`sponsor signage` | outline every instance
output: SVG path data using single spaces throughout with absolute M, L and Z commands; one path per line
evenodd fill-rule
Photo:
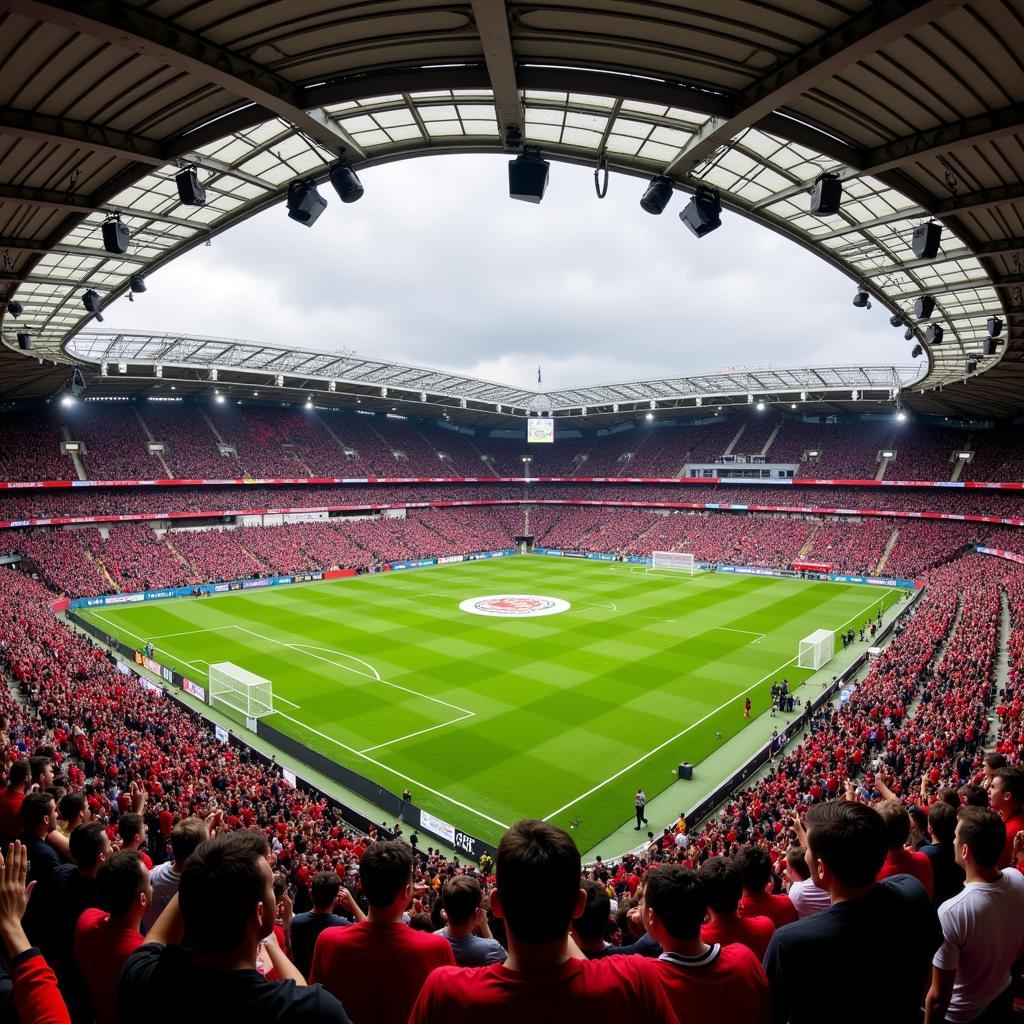
M 215 724 L 214 727 L 214 735 L 216 740 L 222 743 L 229 743 L 229 736 L 228 731 L 219 725 Z
M 432 815 L 425 811 L 420 810 L 420 828 L 425 830 L 443 839 L 451 845 L 455 846 L 455 840 L 456 830 L 452 825 Z
M 560 613 L 569 610 L 571 606 L 569 602 L 559 598 L 545 596 L 505 594 L 472 598 L 462 601 L 459 605 L 460 610 L 471 614 L 503 618 L 541 617 Z
M 206 692 L 205 688 L 197 684 L 186 678 L 182 678 L 182 687 L 184 691 L 204 702 L 206 701 Z

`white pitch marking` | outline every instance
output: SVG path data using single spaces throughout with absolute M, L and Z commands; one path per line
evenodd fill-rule
M 618 611 L 616 604 L 609 602 L 600 602 L 578 601 L 573 602 L 578 605 L 585 605 L 593 607 L 605 608 L 614 611 Z
M 475 717 L 475 713 L 469 711 L 468 713 L 446 722 L 441 723 L 366 748 L 363 748 L 359 753 L 367 753 L 432 731 L 452 725 L 471 717 Z
M 105 616 L 97 612 L 93 612 L 96 618 L 99 618 L 118 631 L 122 631 L 135 638 L 142 641 L 143 643 L 147 642 L 145 638 L 112 621 Z

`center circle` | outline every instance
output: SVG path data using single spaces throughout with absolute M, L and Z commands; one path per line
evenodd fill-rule
M 460 610 L 471 614 L 507 618 L 536 617 L 556 614 L 569 610 L 571 606 L 569 602 L 558 598 L 544 596 L 513 594 L 506 594 L 470 598 L 461 602 L 459 606 Z

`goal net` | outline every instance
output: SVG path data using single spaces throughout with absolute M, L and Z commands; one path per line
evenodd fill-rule
M 680 571 L 692 575 L 696 572 L 696 566 L 693 554 L 669 551 L 652 551 L 651 569 Z
M 274 713 L 272 682 L 229 662 L 210 664 L 209 679 L 209 700 L 212 705 L 216 703 L 224 704 L 249 718 L 257 718 Z
M 798 667 L 806 669 L 817 670 L 831 660 L 834 654 L 834 631 L 820 629 L 801 640 L 799 646 Z

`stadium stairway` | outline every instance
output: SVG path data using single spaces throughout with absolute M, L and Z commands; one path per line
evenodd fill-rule
M 771 447 L 782 428 L 782 422 L 780 421 L 775 427 L 763 447 L 760 453 L 761 457 L 766 457 Z
M 738 430 L 725 450 L 724 455 L 731 455 L 746 429 L 746 424 L 741 424 Z
M 69 452 L 78 480 L 86 480 L 87 476 L 85 468 L 79 453 L 75 452 Z M 71 441 L 76 439 L 71 436 L 70 428 L 66 425 L 61 427 L 61 433 L 65 441 Z
M 880 575 L 883 571 L 888 560 L 899 538 L 899 529 L 894 529 L 878 562 L 874 570 L 874 575 Z
M 82 553 L 87 560 L 92 562 L 100 573 L 109 583 L 112 592 L 116 593 L 120 591 L 120 588 L 109 571 L 100 558 L 96 557 L 88 543 L 81 544 Z
M 815 538 L 823 525 L 821 521 L 817 521 L 814 525 L 813 529 L 808 536 L 806 541 L 803 545 L 798 553 L 797 558 L 801 560 L 806 558 L 813 546 Z
M 192 576 L 198 577 L 202 574 L 197 573 L 194 566 L 190 562 L 173 543 L 171 531 L 167 530 L 164 535 L 163 540 L 169 549 L 188 570 Z
M 132 409 L 142 429 L 144 434 L 149 442 L 157 440 L 142 415 L 138 405 L 133 403 Z M 167 479 L 173 478 L 175 474 L 171 469 L 162 452 L 157 452 L 156 455 Z

